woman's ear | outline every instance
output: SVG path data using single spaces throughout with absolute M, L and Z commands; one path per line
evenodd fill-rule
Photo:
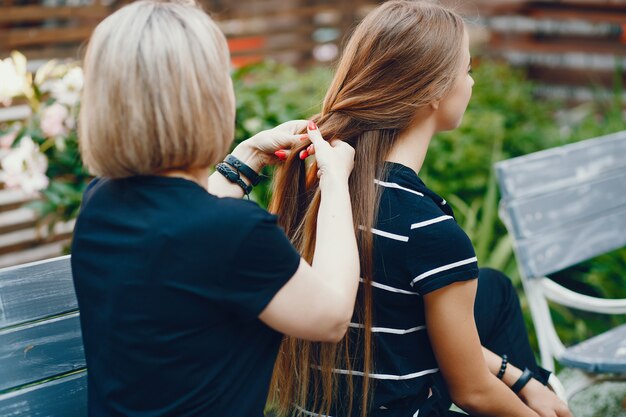
M 428 105 L 430 106 L 432 110 L 437 111 L 439 107 L 440 103 L 440 100 L 437 100 L 432 102 Z

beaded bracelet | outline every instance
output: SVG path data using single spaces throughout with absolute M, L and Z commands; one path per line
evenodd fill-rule
M 501 380 L 504 375 L 507 367 L 508 361 L 508 356 L 505 354 L 503 354 L 502 357 L 502 361 L 500 369 L 497 375 L 497 378 Z
M 216 165 L 216 170 L 232 183 L 239 185 L 242 189 L 245 195 L 249 198 L 249 195 L 252 190 L 252 186 L 245 183 L 241 178 L 239 173 L 232 168 L 226 163 L 220 163 Z
M 237 170 L 238 173 L 242 174 L 250 181 L 252 186 L 258 185 L 262 179 L 260 175 L 247 165 L 231 154 L 228 154 L 225 159 L 224 162 L 230 165 Z

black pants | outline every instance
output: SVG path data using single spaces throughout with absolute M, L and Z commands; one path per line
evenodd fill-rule
M 492 269 L 484 268 L 479 270 L 478 288 L 475 303 L 474 313 L 477 328 L 482 345 L 498 355 L 507 354 L 510 363 L 520 369 L 529 368 L 537 379 L 545 385 L 549 377 L 550 373 L 538 365 L 528 339 L 528 335 L 517 294 L 509 278 L 501 272 Z M 447 409 L 452 402 L 445 383 L 439 372 L 437 376 L 435 386 L 442 398 L 442 404 L 448 404 Z M 449 416 L 457 416 L 458 414 L 450 412 Z

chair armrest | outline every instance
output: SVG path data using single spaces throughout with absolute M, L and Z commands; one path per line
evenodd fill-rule
M 541 278 L 541 284 L 546 298 L 556 303 L 579 310 L 607 314 L 626 314 L 626 299 L 605 299 L 583 295 L 568 289 L 556 283 L 548 278 Z

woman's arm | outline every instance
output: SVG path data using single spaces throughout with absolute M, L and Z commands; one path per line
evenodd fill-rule
M 425 295 L 424 299 L 427 331 L 441 371 L 453 400 L 458 406 L 473 415 L 482 416 L 537 417 L 538 415 L 521 401 L 512 391 L 492 374 L 486 364 L 474 319 L 474 302 L 477 286 L 477 279 L 455 283 Z
M 263 131 L 240 143 L 231 153 L 234 156 L 254 170 L 258 174 L 264 166 L 276 163 L 282 160 L 274 154 L 278 151 L 283 151 L 284 159 L 289 155 L 291 146 L 301 141 L 309 138 L 307 134 L 297 134 L 307 126 L 307 121 L 301 120 L 294 120 L 282 124 L 272 129 Z M 226 179 L 221 173 L 215 172 L 209 177 L 208 184 L 208 189 L 210 193 L 220 197 L 242 198 L 244 194 L 242 188 Z M 242 175 L 241 179 L 249 185 L 249 180 Z
M 324 141 L 316 128 L 308 131 L 315 148 L 320 180 L 321 200 L 318 216 L 316 244 L 313 265 L 308 265 L 303 259 L 295 274 L 276 295 L 259 317 L 263 321 L 271 327 L 288 335 L 310 340 L 335 342 L 341 340 L 347 330 L 353 311 L 358 286 L 359 268 L 358 252 L 352 218 L 352 212 L 348 187 L 348 179 L 354 162 L 354 149 L 341 141 L 334 141 L 332 145 Z

